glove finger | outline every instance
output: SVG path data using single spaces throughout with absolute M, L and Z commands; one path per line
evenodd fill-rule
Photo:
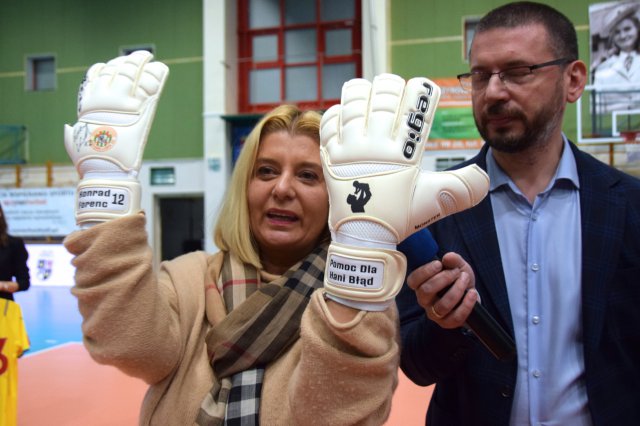
M 138 86 L 137 90 L 142 91 L 141 93 L 137 93 L 137 96 L 142 97 L 146 97 L 153 96 L 160 92 L 168 75 L 169 71 L 167 66 L 160 62 L 152 62 L 146 64 L 144 67 L 144 71 L 140 77 L 138 82 Z
M 78 91 L 77 102 L 77 114 L 79 118 L 84 110 L 84 105 L 86 102 L 86 98 L 95 90 L 94 86 L 99 74 L 106 64 L 104 63 L 96 63 L 89 68 L 84 77 L 81 83 Z
M 399 106 L 401 102 L 405 84 L 405 80 L 396 75 L 390 74 L 381 74 L 374 78 L 371 91 L 370 109 L 368 115 L 367 132 L 370 142 L 379 142 L 388 143 L 393 140 L 393 134 Z
M 122 58 L 118 61 L 114 61 L 113 79 L 111 83 L 114 89 L 120 93 L 127 93 L 132 96 L 137 96 L 144 95 L 137 92 L 138 85 L 140 80 L 144 74 L 144 69 L 145 65 L 153 56 L 147 51 L 147 55 L 135 54 L 143 52 L 134 52 L 131 54 Z
M 101 120 L 92 113 L 110 113 L 115 111 L 131 114 L 130 122 L 136 119 L 132 116 L 143 110 L 142 105 L 151 97 L 160 93 L 168 75 L 168 66 L 159 62 L 148 62 L 153 59 L 153 55 L 146 51 L 137 51 L 125 56 L 117 57 L 98 67 L 94 65 L 89 70 L 89 77 L 82 90 L 82 100 L 79 107 L 79 116 L 87 120 Z
M 132 80 L 132 87 L 131 94 L 137 96 L 144 98 L 148 97 L 149 93 L 137 93 L 141 83 L 143 82 L 158 80 L 151 74 L 150 76 L 147 72 L 149 64 L 153 58 L 153 54 L 147 51 L 135 51 L 125 57 L 125 63 L 130 66 L 122 66 L 121 70 L 126 76 Z
M 113 98 L 110 94 L 113 90 L 113 83 L 124 61 L 124 57 L 119 57 L 109 61 L 105 64 L 97 64 L 92 66 L 88 71 L 86 81 L 82 88 L 82 101 L 79 105 L 79 117 L 83 116 L 88 112 L 113 110 L 118 103 L 117 98 Z M 118 97 L 121 98 L 129 93 L 130 87 L 125 91 L 118 91 Z
M 320 126 L 320 134 L 321 146 L 331 149 L 332 146 L 338 143 L 337 139 L 339 138 L 339 129 L 340 121 L 341 105 L 334 105 L 324 112 L 321 119 Z
M 346 82 L 343 86 L 341 103 L 342 107 L 340 120 L 342 126 L 341 141 L 347 141 L 351 144 L 356 141 L 361 142 L 366 142 L 363 138 L 365 131 L 368 107 L 372 83 L 364 79 L 353 79 Z M 350 149 L 354 149 L 353 145 Z
M 441 90 L 436 84 L 426 78 L 413 78 L 407 82 L 402 99 L 402 104 L 398 118 L 398 130 L 396 134 L 396 140 L 402 147 L 402 154 L 406 160 L 415 164 L 420 162 L 423 154 L 424 149 L 433 121 L 435 113 L 440 97 Z
M 96 80 L 102 71 L 102 69 L 107 65 L 104 63 L 96 63 L 89 68 L 86 74 L 85 79 L 90 82 Z
M 155 56 L 151 52 L 144 50 L 137 50 L 132 52 L 128 55 L 123 57 L 127 60 L 126 61 L 134 63 L 138 66 L 142 66 L 147 63 L 151 62 Z

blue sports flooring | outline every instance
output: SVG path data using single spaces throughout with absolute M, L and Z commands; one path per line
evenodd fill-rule
M 25 356 L 70 342 L 82 342 L 81 323 L 82 319 L 78 310 L 76 298 L 70 293 L 70 286 L 50 286 L 32 285 L 26 292 L 19 292 L 14 295 L 15 300 L 21 307 L 25 324 L 31 347 Z

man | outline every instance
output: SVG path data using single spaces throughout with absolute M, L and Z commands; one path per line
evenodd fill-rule
M 468 162 L 477 164 L 491 176 L 490 193 L 478 206 L 435 223 L 430 230 L 445 256 L 412 271 L 397 301 L 401 314 L 403 344 L 401 366 L 405 374 L 419 385 L 436 384 L 427 415 L 428 425 L 637 425 L 640 414 L 640 182 L 579 151 L 560 131 L 566 105 L 581 97 L 587 78 L 586 66 L 579 58 L 575 28 L 567 18 L 547 5 L 519 1 L 496 8 L 479 22 L 470 53 L 471 72 L 458 76 L 462 85 L 471 91 L 475 122 L 486 144 L 477 156 Z M 514 337 L 518 355 L 511 361 L 497 361 L 464 325 L 478 295 L 480 304 Z M 437 294 L 453 283 L 440 299 Z

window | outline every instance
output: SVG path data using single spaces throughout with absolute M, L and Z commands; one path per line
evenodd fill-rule
M 155 53 L 155 49 L 153 45 L 147 44 L 143 44 L 141 45 L 137 45 L 121 47 L 120 50 L 120 55 L 125 56 L 135 51 L 141 50 L 145 50 L 153 54 Z
M 463 59 L 468 62 L 469 59 L 469 54 L 472 41 L 475 34 L 476 28 L 478 23 L 480 19 L 479 17 L 464 17 L 463 20 L 463 30 L 464 32 L 463 37 L 464 41 L 463 48 Z
M 42 91 L 55 90 L 56 86 L 56 73 L 55 60 L 54 56 L 48 55 L 40 55 L 27 57 L 26 70 L 26 90 L 31 91 Z
M 295 103 L 304 108 L 324 109 L 339 102 L 342 84 L 347 80 L 361 75 L 361 2 L 356 0 L 239 0 L 239 111 L 245 113 L 262 113 L 284 102 Z
M 176 176 L 174 167 L 152 167 L 150 171 L 150 183 L 152 186 L 159 185 L 176 185 Z

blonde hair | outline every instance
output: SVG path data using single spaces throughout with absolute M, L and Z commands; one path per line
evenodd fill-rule
M 284 131 L 293 136 L 300 135 L 308 136 L 319 143 L 319 130 L 321 114 L 314 111 L 303 111 L 292 105 L 282 105 L 268 112 L 257 124 L 246 139 L 233 171 L 230 183 L 225 195 L 214 232 L 214 242 L 219 249 L 234 253 L 242 261 L 253 265 L 258 268 L 262 268 L 257 246 L 251 232 L 247 196 L 249 183 L 252 176 L 255 162 L 261 141 L 267 136 L 273 133 Z

